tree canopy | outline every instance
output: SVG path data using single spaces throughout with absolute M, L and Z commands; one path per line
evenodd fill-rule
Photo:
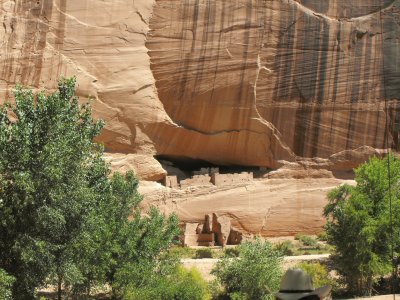
M 102 158 L 103 147 L 93 141 L 103 127 L 103 122 L 93 120 L 90 103 L 80 104 L 75 94 L 75 78 L 60 80 L 57 91 L 49 95 L 42 92 L 36 95 L 29 89 L 17 87 L 15 93 L 15 104 L 6 103 L 0 107 L 0 267 L 15 278 L 13 289 L 14 299 L 32 299 L 35 289 L 49 282 L 58 285 L 60 299 L 61 287 L 70 287 L 74 293 L 88 293 L 93 285 L 102 285 L 108 283 L 117 290 L 116 277 L 131 266 L 146 265 L 148 272 L 158 272 L 157 264 L 178 233 L 178 221 L 175 215 L 166 217 L 153 207 L 146 217 L 142 215 L 139 206 L 142 199 L 137 192 L 138 182 L 132 172 L 122 175 L 117 173 L 112 175 L 109 167 Z M 143 275 L 137 274 L 139 282 Z
M 346 184 L 332 190 L 328 195 L 329 202 L 325 208 L 324 213 L 327 219 L 326 229 L 329 243 L 335 246 L 335 251 L 333 258 L 337 270 L 347 284 L 350 291 L 356 294 L 367 295 L 371 294 L 374 283 L 377 279 L 377 275 L 385 275 L 390 274 L 392 261 L 391 256 L 392 244 L 395 255 L 399 253 L 400 249 L 399 233 L 400 229 L 400 219 L 394 216 L 399 216 L 400 210 L 400 159 L 393 155 L 383 159 L 374 157 L 355 170 L 356 187 Z M 392 219 L 390 215 L 390 200 L 392 204 Z M 388 170 L 388 159 L 390 163 L 390 177 Z M 389 190 L 389 177 L 392 188 Z
M 258 239 L 243 242 L 239 247 L 239 259 L 233 258 L 229 255 L 224 256 L 216 265 L 212 272 L 216 277 L 219 283 L 224 287 L 227 294 L 233 299 L 274 299 L 274 292 L 278 292 L 282 273 L 282 268 L 281 264 L 283 258 L 281 252 L 274 249 L 272 243 Z

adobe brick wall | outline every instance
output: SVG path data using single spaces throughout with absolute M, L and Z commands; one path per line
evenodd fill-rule
M 181 180 L 180 183 L 181 188 L 185 188 L 191 186 L 208 185 L 212 185 L 211 181 L 211 177 L 207 174 L 208 175 L 195 175 L 191 178 L 185 179 L 186 180 Z
M 214 185 L 218 186 L 225 185 L 232 185 L 253 181 L 253 173 L 251 172 L 241 172 L 243 173 L 223 174 L 215 173 L 211 175 L 211 181 Z
M 179 187 L 177 179 L 177 176 L 173 175 L 167 175 L 164 179 L 164 184 L 166 187 L 173 188 L 177 188 Z

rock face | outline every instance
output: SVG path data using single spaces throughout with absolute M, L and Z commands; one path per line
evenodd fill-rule
M 77 75 L 79 84 L 78 94 L 83 98 L 93 96 L 96 114 L 105 120 L 107 125 L 100 139 L 105 144 L 108 151 L 152 156 L 156 155 L 202 159 L 213 163 L 280 167 L 282 162 L 314 157 L 330 159 L 334 169 L 336 161 L 335 154 L 348 150 L 346 161 L 351 162 L 353 150 L 365 146 L 375 149 L 386 148 L 384 135 L 388 132 L 388 145 L 398 148 L 399 111 L 397 101 L 400 97 L 400 0 L 332 0 L 328 1 L 306 0 L 278 0 L 274 1 L 246 0 L 232 1 L 178 0 L 110 0 L 101 2 L 93 0 L 71 1 L 61 0 L 5 1 L 1 3 L 0 99 L 9 98 L 11 89 L 17 82 L 37 88 L 53 89 L 59 76 Z M 385 103 L 389 113 L 385 113 Z
M 156 205 L 166 213 L 176 212 L 183 222 L 195 223 L 195 227 L 186 232 L 194 234 L 198 223 L 204 223 L 204 215 L 210 215 L 209 220 L 213 220 L 212 213 L 218 216 L 217 222 L 213 223 L 208 231 L 219 233 L 217 241 L 222 244 L 224 240 L 229 244 L 236 244 L 235 230 L 240 235 L 256 234 L 263 236 L 282 236 L 293 235 L 299 232 L 307 234 L 314 234 L 322 231 L 325 220 L 322 215 L 323 207 L 327 204 L 326 196 L 327 192 L 345 181 L 334 178 L 305 178 L 301 179 L 277 179 L 257 180 L 252 183 L 245 183 L 233 186 L 193 186 L 182 190 L 166 188 L 157 183 L 148 183 L 141 186 L 140 191 L 144 196 L 146 204 Z M 354 184 L 350 179 L 347 183 Z M 191 241 L 193 245 L 196 240 Z
M 58 77 L 76 75 L 79 85 L 77 93 L 84 100 L 92 96 L 96 116 L 105 120 L 106 127 L 99 139 L 106 147 L 108 158 L 116 170 L 134 169 L 142 180 L 161 180 L 166 172 L 154 157 L 158 155 L 165 159 L 183 159 L 202 160 L 218 164 L 253 166 L 276 168 L 298 164 L 312 170 L 345 171 L 386 148 L 399 149 L 400 111 L 398 101 L 400 97 L 400 0 L 213 0 L 107 0 L 103 1 L 31 0 L 20 1 L 2 0 L 0 6 L 0 100 L 11 98 L 11 91 L 17 82 L 39 89 L 55 89 Z
M 158 93 L 168 115 L 183 128 L 173 142 L 160 144 L 159 150 L 165 154 L 194 156 L 219 162 L 277 167 L 280 160 L 292 161 L 297 157 L 316 157 L 329 158 L 339 152 L 366 146 L 385 149 L 385 122 L 389 123 L 389 144 L 398 147 L 398 100 L 400 96 L 400 41 L 400 1 L 359 1 L 337 0 L 269 1 L 247 0 L 238 1 L 164 0 L 156 3 L 150 25 L 148 44 Z M 156 132 L 166 132 L 162 136 L 171 136 L 171 131 L 159 125 Z M 385 99 L 388 99 L 389 115 L 384 114 Z M 190 144 L 185 144 L 189 135 L 193 137 Z M 347 159 L 351 161 L 351 152 Z

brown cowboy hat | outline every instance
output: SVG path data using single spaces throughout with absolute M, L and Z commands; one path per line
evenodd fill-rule
M 284 300 L 297 300 L 304 297 L 315 295 L 322 299 L 329 295 L 332 288 L 328 285 L 315 289 L 314 288 L 311 277 L 307 273 L 300 269 L 288 269 L 281 280 L 280 289 L 278 293 L 275 293 L 275 297 Z

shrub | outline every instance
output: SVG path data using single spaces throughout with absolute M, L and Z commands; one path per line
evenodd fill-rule
M 299 263 L 296 267 L 301 269 L 311 276 L 315 288 L 317 288 L 326 285 L 330 285 L 333 289 L 337 285 L 335 281 L 331 276 L 325 266 L 319 263 L 313 263 L 301 262 L 303 263 Z
M 11 289 L 13 284 L 15 280 L 15 278 L 9 275 L 2 269 L 0 269 L 0 299 L 5 300 L 11 300 L 12 298 L 12 293 Z
M 181 258 L 193 258 L 196 254 L 196 250 L 185 246 L 174 246 L 169 250 L 169 254 L 174 257 Z
M 318 244 L 317 243 L 316 239 L 310 236 L 308 236 L 304 235 L 299 238 L 299 239 L 302 244 L 306 246 L 309 246 L 314 247 Z
M 233 299 L 268 299 L 273 298 L 273 293 L 278 290 L 282 271 L 281 267 L 282 257 L 280 252 L 274 249 L 273 245 L 267 241 L 261 241 L 259 238 L 252 241 L 246 241 L 239 246 L 240 254 L 239 259 L 224 256 L 216 265 L 212 272 L 220 283 L 225 289 L 226 293 Z
M 318 240 L 321 241 L 327 241 L 328 236 L 327 235 L 326 231 L 323 231 L 319 233 L 317 237 Z
M 213 256 L 212 250 L 208 248 L 200 248 L 202 249 L 197 249 L 195 255 L 195 259 L 212 258 Z
M 304 236 L 302 233 L 296 233 L 294 237 L 295 240 L 300 240 L 300 238 Z
M 148 300 L 177 299 L 184 300 L 201 300 L 210 299 L 207 282 L 202 277 L 198 270 L 194 268 L 187 270 L 184 267 L 180 266 L 175 269 L 173 273 L 167 276 L 158 276 L 152 280 L 151 284 L 139 287 L 135 285 L 128 287 L 127 291 L 122 299 L 131 300 L 137 300 L 135 299 Z
M 285 256 L 289 256 L 294 255 L 294 247 L 293 243 L 289 240 L 285 240 L 287 241 L 284 241 L 275 245 L 275 249 L 281 253 L 281 255 Z
M 227 248 L 224 250 L 224 254 L 225 256 L 234 257 L 239 257 L 240 253 L 239 247 L 234 247 L 236 248 Z

